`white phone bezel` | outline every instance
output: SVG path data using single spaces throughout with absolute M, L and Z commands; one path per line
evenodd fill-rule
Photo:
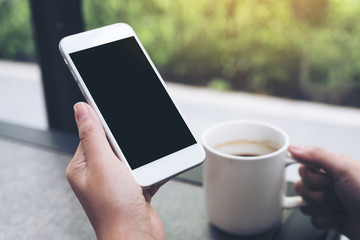
M 148 187 L 161 182 L 178 174 L 199 165 L 204 161 L 205 153 L 199 141 L 195 144 L 164 157 L 138 168 L 132 170 L 116 141 L 95 102 L 81 77 L 81 76 L 70 57 L 71 53 L 83 50 L 115 41 L 130 37 L 134 37 L 154 70 L 165 89 L 167 89 L 162 78 L 132 28 L 128 25 L 124 23 L 115 24 L 88 31 L 66 37 L 61 40 L 59 44 L 60 51 L 66 63 L 74 77 L 80 89 L 87 101 L 93 108 L 101 121 L 109 141 L 115 153 L 129 169 L 137 182 L 144 188 Z M 180 111 L 181 118 L 183 117 Z M 175 103 L 171 98 L 177 108 Z

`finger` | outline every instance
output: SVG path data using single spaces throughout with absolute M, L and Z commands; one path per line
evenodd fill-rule
M 305 206 L 300 208 L 303 214 L 304 213 L 306 215 L 315 216 L 313 217 L 331 215 L 340 214 L 344 214 L 347 212 L 346 211 L 342 205 L 338 203 L 330 203 L 328 204 L 320 204 L 322 205 L 314 204 L 309 204 Z
M 326 229 L 335 228 L 343 225 L 346 221 L 346 215 L 342 214 L 333 214 L 335 215 L 322 216 L 312 217 L 311 219 L 312 223 L 316 228 L 321 229 Z
M 101 123 L 99 119 L 92 108 L 86 103 L 80 102 L 75 105 L 74 108 L 76 121 L 78 128 L 79 133 L 79 137 L 89 165 L 94 164 L 101 164 L 106 161 L 112 158 L 114 154 L 108 142 L 103 128 Z M 97 161 L 98 159 L 102 159 L 102 161 Z
M 312 190 L 322 190 L 333 186 L 333 182 L 331 178 L 326 174 L 313 168 L 308 166 L 302 165 L 299 169 L 299 173 L 305 186 L 309 189 Z
M 320 204 L 333 202 L 337 202 L 339 201 L 335 192 L 332 188 L 328 188 L 324 190 L 320 191 L 315 191 L 310 189 L 306 187 L 302 181 L 299 181 L 294 184 L 294 187 L 295 191 L 298 195 L 302 196 L 305 201 L 309 203 Z
M 333 178 L 337 180 L 343 176 L 348 172 L 347 161 L 345 161 L 337 155 L 329 152 L 325 150 L 318 147 L 305 147 L 297 145 L 292 145 L 288 148 L 293 157 L 298 161 L 306 165 L 312 166 L 318 169 L 322 169 L 326 171 Z
M 165 180 L 167 181 L 164 181 L 160 183 L 155 185 L 148 189 L 144 189 L 143 192 L 143 196 L 144 194 L 145 200 L 149 203 L 151 203 L 151 200 L 152 198 L 156 193 L 163 185 L 169 181 L 170 180 Z

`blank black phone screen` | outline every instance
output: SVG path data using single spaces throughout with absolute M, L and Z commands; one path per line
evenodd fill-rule
M 124 39 L 72 53 L 70 56 L 101 113 L 129 164 L 131 168 L 135 169 L 144 165 L 194 144 L 196 141 L 178 111 L 148 60 L 134 37 Z

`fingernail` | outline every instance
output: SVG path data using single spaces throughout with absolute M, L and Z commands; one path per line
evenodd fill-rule
M 88 111 L 87 107 L 85 103 L 78 103 L 74 105 L 74 109 L 76 121 L 79 121 L 88 116 Z
M 292 144 L 289 146 L 289 150 L 296 152 L 302 152 L 304 150 L 304 146 L 303 146 L 299 144 Z

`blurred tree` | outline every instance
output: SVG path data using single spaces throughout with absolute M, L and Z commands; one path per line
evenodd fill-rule
M 86 26 L 90 29 L 117 22 L 127 22 L 133 27 L 153 60 L 166 80 L 192 84 L 217 86 L 226 82 L 232 89 L 302 99 L 322 101 L 332 103 L 360 106 L 360 101 L 352 95 L 360 91 L 360 41 L 358 37 L 360 30 L 358 18 L 360 14 L 360 0 L 224 0 L 220 1 L 210 0 L 169 0 L 83 0 L 83 8 Z M 6 24 L 6 31 L 0 30 L 0 56 L 9 56 L 8 46 L 15 46 L 22 52 L 27 52 L 26 47 L 14 42 L 27 41 L 30 35 L 26 30 L 13 35 L 7 32 L 13 29 L 23 29 L 28 20 L 22 20 L 16 25 L 14 19 L 23 19 L 27 13 L 14 12 L 14 5 L 24 4 L 25 0 L 0 1 L 0 24 Z
M 15 59 L 26 61 L 32 61 L 35 59 L 34 54 L 34 46 L 32 36 L 30 16 L 29 4 L 27 0 L 2 0 L 0 3 L 0 58 Z
M 329 6 L 328 0 L 292 0 L 292 9 L 295 17 L 302 22 L 306 23 L 310 26 L 313 27 L 317 26 L 321 26 L 325 24 L 328 14 L 328 4 Z

